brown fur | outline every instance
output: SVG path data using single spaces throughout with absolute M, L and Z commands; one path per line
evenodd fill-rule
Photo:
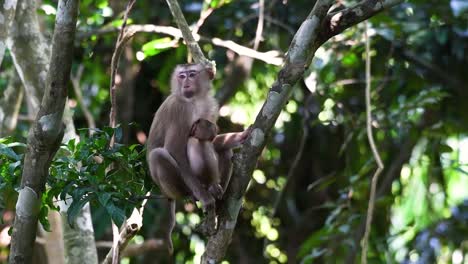
M 211 81 L 213 77 L 213 70 L 204 68 L 201 64 L 186 64 L 177 66 L 171 78 L 171 94 L 162 104 L 156 113 L 152 123 L 147 143 L 147 156 L 151 177 L 169 199 L 171 207 L 171 217 L 167 237 L 168 248 L 171 253 L 173 249 L 170 236 L 175 223 L 175 200 L 188 196 L 200 201 L 210 217 L 215 217 L 215 200 L 221 198 L 228 185 L 232 169 L 231 159 L 232 155 L 231 148 L 240 145 L 248 135 L 248 131 L 221 135 L 217 135 L 212 142 L 200 140 L 190 136 L 194 123 L 199 120 L 204 119 L 215 125 L 218 117 L 218 106 L 211 93 Z M 198 171 L 194 171 L 191 165 L 196 164 L 202 169 Z M 216 227 L 208 227 L 208 233 L 213 233 Z M 212 218 L 205 221 L 211 224 L 216 223 Z M 190 78 L 188 77 L 190 72 L 196 72 Z M 193 155 L 188 154 L 188 151 L 193 151 Z

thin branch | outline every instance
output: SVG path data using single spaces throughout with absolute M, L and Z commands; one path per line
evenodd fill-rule
M 264 0 L 259 0 L 259 16 L 256 32 L 253 49 L 256 50 L 258 50 L 259 45 L 262 38 L 264 23 Z
M 197 42 L 194 38 L 185 18 L 181 10 L 177 0 L 166 0 L 175 21 L 182 33 L 184 39 L 191 54 L 191 55 L 196 63 L 201 63 L 205 65 L 210 65 L 215 66 L 208 60 L 207 60 Z
M 211 43 L 215 46 L 222 47 L 233 51 L 239 55 L 253 58 L 271 64 L 279 66 L 284 62 L 282 52 L 274 50 L 263 52 L 259 52 L 253 49 L 241 45 L 233 41 L 220 39 L 221 38 L 210 38 L 202 36 L 198 34 L 194 34 L 194 38 L 199 41 Z M 137 33 L 157 33 L 172 36 L 176 39 L 182 38 L 182 32 L 177 28 L 169 26 L 159 26 L 149 24 L 145 25 L 128 25 L 126 35 L 132 36 Z M 93 35 L 99 35 L 117 32 L 119 28 L 113 27 L 111 28 L 106 28 L 91 32 L 82 33 L 80 37 L 81 39 L 89 37 Z
M 125 28 L 127 24 L 128 15 L 136 0 L 130 0 L 127 5 L 126 10 L 124 14 L 123 23 L 122 27 L 120 28 L 120 32 L 117 40 L 114 52 L 112 56 L 111 63 L 111 69 L 110 92 L 111 97 L 110 121 L 110 127 L 115 127 L 116 123 L 116 85 L 115 80 L 119 65 L 121 54 L 124 47 L 129 38 L 124 36 Z
M 131 244 L 126 247 L 123 251 L 122 253 L 122 257 L 126 257 L 139 256 L 146 253 L 151 251 L 165 249 L 164 242 L 164 240 L 160 239 L 148 239 L 143 242 L 144 243 L 138 244 Z M 111 241 L 99 241 L 97 242 L 96 243 L 96 247 L 101 248 L 112 248 L 113 242 Z
M 371 97 L 370 93 L 371 85 L 371 71 L 370 48 L 370 42 L 368 34 L 368 24 L 365 20 L 365 28 L 364 33 L 366 45 L 366 50 L 365 48 L 366 56 L 366 84 L 365 95 L 366 101 L 367 129 L 367 133 L 369 144 L 372 150 L 375 161 L 376 160 L 378 167 L 374 174 L 372 178 L 371 188 L 366 220 L 366 224 L 364 236 L 361 242 L 362 251 L 361 252 L 361 263 L 366 264 L 367 260 L 368 240 L 371 229 L 372 220 L 375 203 L 375 199 L 376 187 L 378 180 L 379 176 L 383 170 L 384 166 L 378 151 L 373 137 L 372 126 Z
M 85 105 L 82 92 L 80 87 L 80 83 L 84 68 L 83 64 L 80 64 L 77 71 L 76 75 L 71 74 L 71 77 L 70 77 L 75 94 L 76 98 L 81 109 L 82 110 L 86 120 L 89 128 L 93 129 L 96 128 L 95 120 L 88 107 Z
M 295 32 L 295 30 L 291 27 L 277 19 L 265 14 L 264 15 L 264 20 L 281 28 L 282 28 L 287 31 L 290 35 L 294 36 Z M 249 21 L 258 17 L 260 15 L 255 13 L 244 17 L 244 18 L 237 23 L 235 27 L 237 28 Z
M 119 252 L 123 251 L 126 247 L 129 241 L 135 236 L 138 231 L 140 227 L 136 224 L 132 224 L 130 225 L 126 225 L 120 233 L 120 235 L 117 230 L 117 240 L 118 242 L 116 247 L 115 238 L 113 241 L 112 247 L 111 249 L 106 256 L 102 264 L 114 264 L 119 262 L 114 262 L 115 260 L 115 255 L 119 255 L 118 252 Z M 114 248 L 117 253 L 117 254 L 114 253 Z M 113 226 L 113 230 L 114 232 L 114 228 Z M 120 258 L 120 256 L 116 257 Z M 112 236 L 115 237 L 115 235 Z
M 129 0 L 124 14 L 123 23 L 118 37 L 116 42 L 115 49 L 113 53 L 111 61 L 110 96 L 111 106 L 109 120 L 110 127 L 115 128 L 116 124 L 116 113 L 117 109 L 116 102 L 116 83 L 115 81 L 121 55 L 123 48 L 133 34 L 129 37 L 124 34 L 129 14 L 136 0 Z M 119 238 L 118 228 L 112 219 L 111 221 L 113 236 L 113 247 L 106 257 L 105 262 L 112 260 L 111 264 L 117 264 L 120 258 L 119 253 L 127 244 L 124 239 L 127 239 L 127 236 L 133 237 L 139 229 L 139 225 L 133 224 L 128 225 L 125 223 L 122 231 L 125 236 L 121 234 Z M 110 142 L 110 148 L 115 144 L 115 135 L 113 135 Z
M 215 9 L 210 7 L 211 8 L 203 9 L 201 12 L 200 17 L 193 29 L 192 32 L 193 35 L 197 34 L 207 18 L 212 14 Z

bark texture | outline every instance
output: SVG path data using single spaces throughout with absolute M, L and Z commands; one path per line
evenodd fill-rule
M 46 79 L 46 88 L 38 114 L 31 128 L 28 139 L 28 147 L 26 152 L 19 196 L 16 206 L 16 212 L 11 243 L 9 263 L 32 263 L 32 253 L 35 239 L 42 193 L 44 190 L 50 164 L 61 142 L 64 132 L 62 118 L 67 95 L 67 86 L 70 74 L 73 46 L 78 9 L 78 0 L 60 0 L 58 4 L 52 48 L 51 64 Z M 35 9 L 23 10 L 30 13 L 29 16 L 35 14 Z
M 0 67 L 5 53 L 6 47 L 6 43 L 12 22 L 14 18 L 17 2 L 17 0 L 4 0 L 0 6 Z
M 0 137 L 9 135 L 11 133 L 15 130 L 22 100 L 24 91 L 20 81 L 16 76 L 11 76 L 6 90 L 4 92 L 3 97 L 0 101 Z
M 28 102 L 30 116 L 34 117 L 39 109 L 39 103 L 46 89 L 46 77 L 50 62 L 50 43 L 45 39 L 40 31 L 38 18 L 36 11 L 36 1 L 32 0 L 18 0 L 16 14 L 13 21 L 7 43 L 17 71 L 25 88 L 26 97 Z M 56 230 L 63 229 L 65 256 L 70 264 L 75 264 L 82 263 L 82 259 L 71 256 L 76 255 L 86 256 L 91 254 L 95 257 L 93 261 L 90 260 L 86 263 L 97 263 L 97 254 L 94 239 L 93 230 L 88 228 L 82 229 L 83 225 L 76 225 L 74 229 L 69 226 L 66 220 L 66 215 L 62 214 L 63 221 L 57 221 L 55 226 L 52 226 L 52 233 Z M 66 106 L 63 118 L 66 130 L 63 141 L 66 142 L 70 139 L 76 137 L 71 111 Z M 90 223 L 91 219 L 89 207 L 85 207 L 77 218 Z M 12 120 L 13 115 L 8 118 Z M 53 254 L 53 252 L 48 252 L 48 254 Z

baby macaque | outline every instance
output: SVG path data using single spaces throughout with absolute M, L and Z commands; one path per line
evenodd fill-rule
M 212 142 L 217 134 L 217 125 L 205 119 L 199 119 L 193 124 L 187 146 L 187 153 L 191 169 L 195 176 L 199 178 L 203 185 L 208 191 L 212 195 L 217 199 L 221 199 L 223 194 L 223 190 L 220 184 L 220 179 L 218 161 Z

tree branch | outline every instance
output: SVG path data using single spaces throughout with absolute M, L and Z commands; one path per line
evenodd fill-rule
M 383 11 L 403 2 L 403 0 L 364 0 L 351 7 L 335 12 L 328 14 L 325 20 L 325 23 L 319 35 L 318 40 L 318 44 L 321 45 L 322 44 L 332 37 L 342 32 L 346 29 L 351 27 Z
M 273 85 L 263 106 L 252 127 L 252 132 L 249 138 L 234 158 L 233 176 L 224 197 L 224 201 L 219 211 L 218 221 L 219 225 L 219 230 L 214 236 L 209 238 L 205 252 L 202 258 L 202 263 L 213 263 L 220 262 L 224 256 L 231 239 L 236 223 L 238 214 L 242 203 L 242 199 L 258 158 L 266 143 L 266 139 L 282 109 L 290 95 L 293 86 L 303 75 L 305 69 L 309 64 L 315 51 L 313 44 L 315 43 L 319 29 L 333 0 L 326 0 L 324 1 L 317 1 L 313 9 L 301 26 L 297 32 L 288 51 L 285 64 L 279 73 L 276 81 Z
M 160 239 L 148 239 L 143 242 L 144 243 L 138 244 L 131 244 L 126 247 L 123 251 L 122 253 L 122 257 L 125 257 L 140 256 L 150 251 L 165 249 L 164 242 L 164 240 Z M 97 247 L 106 248 L 112 248 L 113 241 L 99 241 L 95 243 Z
M 272 50 L 265 52 L 260 52 L 250 48 L 241 45 L 233 41 L 216 38 L 210 38 L 202 36 L 198 34 L 194 34 L 194 38 L 197 40 L 210 43 L 216 46 L 225 48 L 233 51 L 239 55 L 249 57 L 266 62 L 266 63 L 280 66 L 284 62 L 281 51 Z M 148 24 L 144 25 L 128 25 L 127 30 L 128 34 L 145 33 L 157 33 L 172 36 L 177 39 L 183 38 L 182 33 L 179 29 L 169 26 L 159 26 Z M 116 27 L 108 27 L 96 31 L 83 33 L 78 37 L 81 39 L 88 38 L 93 35 L 99 35 L 113 33 L 117 32 L 120 28 Z
M 21 188 L 16 206 L 16 212 L 11 244 L 9 263 L 32 263 L 32 251 L 35 239 L 42 193 L 44 189 L 49 167 L 52 159 L 57 151 L 63 136 L 63 129 L 62 118 L 67 95 L 67 88 L 73 55 L 73 46 L 78 10 L 78 0 L 72 0 L 64 1 L 60 0 L 58 4 L 52 47 L 51 63 L 47 77 L 47 84 L 41 106 L 28 138 L 28 147 L 25 157 L 21 183 Z
M 207 59 L 205 57 L 202 51 L 197 42 L 194 38 L 191 31 L 181 10 L 177 0 L 166 0 L 172 14 L 178 27 L 181 31 L 184 39 L 189 50 L 193 58 L 196 63 L 201 63 L 205 65 L 210 65 L 214 67 L 214 64 Z
M 361 263 L 367 264 L 367 254 L 368 240 L 371 229 L 373 214 L 375 203 L 375 198 L 376 188 L 379 176 L 383 170 L 384 166 L 374 141 L 373 133 L 372 129 L 371 96 L 370 92 L 371 86 L 371 71 L 370 48 L 370 41 L 368 36 L 367 27 L 367 20 L 365 23 L 365 33 L 364 31 L 366 46 L 365 52 L 366 54 L 366 71 L 365 69 L 366 77 L 366 87 L 365 91 L 366 111 L 366 124 L 368 140 L 375 160 L 378 166 L 372 178 L 370 196 L 368 206 L 364 236 L 361 242 L 362 251 L 361 252 Z

